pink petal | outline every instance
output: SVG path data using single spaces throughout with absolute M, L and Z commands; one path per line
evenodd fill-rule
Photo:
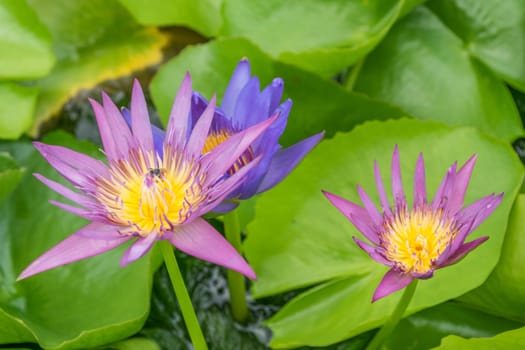
M 173 235 L 169 239 L 172 244 L 177 248 L 182 251 L 197 258 L 217 264 L 236 271 L 252 279 L 256 279 L 255 273 L 252 269 L 237 251 L 230 244 L 224 237 L 202 218 L 197 218 L 192 223 L 176 228 Z
M 152 151 L 154 146 L 153 141 L 153 135 L 147 106 L 141 85 L 137 79 L 135 78 L 132 92 L 130 113 L 131 115 L 131 124 L 132 132 L 140 144 L 143 150 L 148 151 Z
M 258 137 L 279 117 L 276 115 L 243 131 L 233 135 L 227 140 L 216 147 L 207 154 L 206 160 L 203 159 L 203 166 L 208 169 L 209 179 L 215 179 L 219 176 L 222 176 L 250 145 L 254 140 Z
M 322 190 L 323 193 L 327 198 L 342 214 L 346 216 L 359 231 L 371 242 L 377 245 L 380 243 L 378 235 L 374 228 L 370 218 L 366 210 L 356 204 L 336 195 L 326 191 Z
M 257 166 L 262 158 L 262 155 L 261 155 L 243 167 L 225 180 L 213 186 L 213 189 L 208 192 L 209 199 L 207 204 L 199 209 L 193 216 L 198 216 L 203 215 L 208 212 L 216 208 L 220 203 L 224 201 L 226 197 L 246 180 L 246 176 L 250 171 L 252 169 Z
M 371 218 L 376 226 L 376 227 L 380 227 L 382 224 L 383 219 L 382 216 L 377 209 L 374 203 L 373 203 L 368 195 L 360 185 L 357 185 L 358 194 L 368 213 L 370 218 Z
M 88 238 L 81 234 L 75 233 L 65 239 L 46 252 L 35 260 L 18 276 L 17 280 L 21 280 L 41 272 L 100 254 L 112 249 L 126 242 L 133 237 L 126 236 L 116 239 L 108 239 L 110 240 Z M 79 231 L 86 230 L 91 225 L 101 225 L 91 223 Z
M 205 144 L 207 137 L 209 133 L 210 126 L 215 112 L 216 101 L 216 97 L 214 94 L 206 108 L 202 114 L 197 121 L 193 129 L 186 148 L 187 152 L 190 157 L 196 157 L 201 154 Z
M 118 159 L 122 159 L 128 156 L 130 148 L 134 146 L 135 141 L 127 124 L 120 111 L 107 94 L 102 92 L 103 106 L 107 120 L 118 156 Z
M 99 103 L 92 99 L 88 99 L 93 109 L 99 130 L 100 135 L 106 157 L 111 161 L 118 159 L 118 151 L 115 144 L 112 134 L 113 132 L 110 127 L 108 122 L 108 118 L 106 117 L 105 112 L 103 108 Z
M 396 144 L 392 158 L 392 189 L 394 198 L 394 202 L 397 209 L 404 208 L 406 207 L 406 199 L 404 193 L 402 182 L 401 172 L 400 167 L 400 160 L 398 147 Z
M 452 191 L 452 195 L 450 199 L 448 207 L 450 212 L 457 212 L 462 208 L 464 199 L 468 186 L 475 163 L 478 155 L 473 155 L 462 167 L 458 172 L 456 176 L 454 184 L 454 188 Z
M 187 72 L 177 93 L 170 115 L 165 138 L 164 144 L 170 144 L 174 146 L 182 148 L 186 145 L 188 130 L 188 124 L 190 117 L 190 112 L 192 92 L 192 87 L 191 76 Z
M 457 163 L 455 163 L 451 166 L 450 166 L 435 195 L 431 205 L 434 210 L 446 207 L 448 210 L 449 199 L 453 189 L 456 175 L 456 171 Z
M 455 253 L 446 259 L 442 266 L 446 266 L 454 264 L 460 261 L 461 260 L 471 251 L 489 239 L 489 236 L 484 236 L 462 245 L 455 251 Z
M 107 167 L 102 162 L 85 155 L 60 146 L 47 145 L 42 143 L 34 142 L 33 144 L 35 147 L 50 164 L 65 178 L 74 185 L 82 188 L 89 187 L 93 178 L 107 175 L 108 173 Z
M 148 236 L 139 238 L 138 240 L 129 247 L 123 255 L 120 262 L 120 266 L 124 266 L 140 258 L 146 254 L 150 250 L 152 246 L 155 242 L 158 236 L 154 233 L 150 233 Z
M 73 191 L 66 187 L 61 184 L 46 178 L 38 173 L 32 174 L 39 180 L 49 187 L 49 188 L 62 195 L 68 199 L 84 207 L 94 203 L 89 197 L 87 197 L 80 193 Z
M 368 253 L 371 258 L 380 263 L 390 267 L 394 264 L 393 263 L 386 259 L 383 255 L 378 252 L 377 248 L 370 245 L 362 241 L 355 237 L 352 237 L 353 239 L 359 247 L 367 253 Z
M 426 195 L 425 169 L 424 165 L 424 161 L 422 153 L 420 153 L 418 159 L 416 166 L 414 181 L 414 206 L 420 206 L 426 203 L 427 200 Z
M 388 216 L 392 216 L 390 205 L 388 198 L 385 191 L 382 179 L 380 172 L 379 167 L 376 161 L 374 161 L 374 173 L 376 184 L 380 198 L 380 200 L 383 212 L 387 214 Z
M 407 286 L 414 278 L 409 274 L 403 273 L 398 271 L 394 269 L 390 269 L 385 275 L 376 290 L 373 296 L 372 303 L 386 296 Z

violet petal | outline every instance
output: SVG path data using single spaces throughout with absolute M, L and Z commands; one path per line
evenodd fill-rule
M 238 272 L 246 276 L 251 279 L 256 279 L 255 272 L 242 257 L 219 232 L 202 218 L 197 218 L 192 223 L 178 227 L 168 239 L 174 246 L 185 253 L 196 257 L 200 259 L 220 265 Z
M 75 233 L 65 239 L 43 254 L 35 260 L 18 276 L 17 280 L 21 280 L 41 272 L 100 254 L 115 248 L 131 239 L 133 237 L 126 236 L 116 239 L 105 240 L 88 238 L 83 235 Z M 92 223 L 86 226 L 95 225 Z
M 373 296 L 372 303 L 386 296 L 407 286 L 414 279 L 410 274 L 404 273 L 392 268 L 385 275 L 376 289 Z

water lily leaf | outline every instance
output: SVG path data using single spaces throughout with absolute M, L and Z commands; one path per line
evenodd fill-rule
M 505 85 L 483 64 L 476 58 L 471 57 L 462 40 L 425 7 L 419 7 L 396 24 L 382 42 L 367 58 L 354 86 L 355 91 L 361 91 L 372 97 L 387 101 L 401 107 L 414 117 L 441 121 L 453 125 L 467 125 L 474 126 L 485 132 L 510 141 L 523 133 L 523 127 L 511 95 Z
M 14 189 L 21 179 L 25 171 L 24 169 L 19 167 L 19 166 L 16 162 L 8 153 L 0 152 L 0 203 L 2 203 L 9 193 Z
M 224 0 L 224 25 L 221 31 L 222 35 L 232 37 L 245 37 L 256 43 L 273 58 L 319 74 L 325 77 L 330 77 L 352 64 L 365 55 L 381 40 L 399 16 L 404 1 L 379 0 L 361 1 L 336 0 L 332 1 L 312 0 L 300 0 L 284 1 L 276 0 L 264 1 Z
M 173 103 L 174 96 L 183 77 L 187 71 L 191 72 L 194 89 L 200 92 L 209 99 L 216 92 L 224 92 L 235 67 L 242 57 L 249 57 L 252 69 L 252 73 L 260 78 L 262 86 L 269 84 L 274 77 L 282 77 L 285 83 L 283 99 L 292 98 L 294 105 L 290 114 L 286 130 L 279 142 L 283 145 L 289 145 L 323 130 L 326 130 L 326 137 L 331 137 L 338 131 L 351 129 L 356 125 L 370 118 L 383 119 L 400 117 L 405 114 L 399 109 L 358 94 L 345 91 L 341 86 L 331 81 L 324 80 L 313 74 L 295 67 L 273 61 L 255 46 L 245 39 L 223 39 L 187 48 L 161 68 L 151 84 L 151 92 L 161 118 L 166 123 Z
M 51 46 L 51 37 L 47 29 L 40 21 L 30 6 L 27 5 L 26 1 L 14 0 L 5 0 L 0 3 L 0 21 L 2 29 L 0 32 L 0 64 L 0 78 L 19 79 L 36 78 L 44 76 L 50 71 L 53 66 L 55 59 Z
M 22 135 L 32 124 L 36 101 L 38 96 L 38 88 L 28 87 L 21 86 L 17 84 L 4 82 L 0 82 L 0 139 L 16 139 Z
M 443 338 L 452 334 L 467 338 L 482 337 L 491 337 L 502 332 L 521 327 L 524 324 L 502 318 L 496 317 L 474 309 L 467 307 L 460 303 L 454 302 L 449 302 L 421 311 L 402 320 L 393 332 L 391 337 L 385 341 L 384 347 L 388 349 L 429 349 L 438 346 Z
M 167 39 L 155 29 L 139 26 L 116 0 L 83 0 L 71 2 L 66 0 L 57 1 L 51 0 L 29 0 L 40 18 L 48 27 L 53 37 L 53 47 L 58 58 L 58 62 L 51 74 L 37 83 L 42 90 L 37 102 L 35 117 L 35 122 L 29 133 L 33 136 L 37 135 L 42 123 L 58 111 L 66 101 L 80 90 L 90 88 L 105 80 L 119 78 L 150 65 L 158 63 L 161 59 L 161 49 Z
M 505 192 L 505 197 L 498 210 L 472 234 L 472 239 L 489 234 L 490 239 L 460 263 L 437 271 L 434 278 L 420 282 L 407 312 L 412 313 L 457 297 L 482 284 L 497 263 L 511 205 L 523 178 L 523 167 L 510 146 L 493 138 L 484 136 L 472 128 L 452 128 L 433 122 L 402 119 L 393 121 L 364 123 L 349 133 L 339 133 L 331 140 L 323 141 L 283 183 L 259 198 L 256 207 L 257 217 L 248 226 L 249 234 L 245 244 L 245 254 L 258 276 L 252 290 L 255 297 L 261 297 L 315 284 L 319 285 L 297 296 L 267 322 L 274 335 L 271 345 L 278 348 L 306 345 L 319 346 L 334 343 L 381 325 L 392 311 L 399 298 L 400 292 L 371 304 L 370 300 L 376 287 L 387 269 L 371 259 L 355 245 L 351 237 L 361 235 L 322 195 L 320 190 L 324 189 L 359 203 L 355 184 L 361 184 L 375 202 L 379 202 L 373 178 L 373 160 L 377 160 L 383 172 L 383 179 L 388 183 L 391 155 L 395 144 L 399 145 L 403 178 L 408 198 L 412 198 L 413 174 L 418 153 L 422 151 L 425 157 L 428 191 L 431 195 L 437 188 L 448 167 L 455 161 L 463 163 L 474 153 L 478 153 L 478 160 L 466 198 L 467 204 L 492 192 Z
M 184 0 L 155 0 L 146 2 L 141 0 L 118 0 L 122 5 L 126 7 L 138 22 L 145 25 L 154 25 L 158 26 L 171 25 L 181 25 L 189 27 L 206 36 L 216 36 L 222 24 L 221 7 L 224 0 L 202 0 L 198 1 Z
M 516 88 L 525 91 L 525 2 L 518 0 L 508 0 L 504 1 L 488 0 L 480 2 L 475 0 L 433 0 L 426 4 L 457 36 L 461 38 L 468 53 L 481 61 L 500 77 Z
M 521 194 L 517 198 L 510 216 L 508 229 L 506 234 L 501 257 L 496 267 L 485 283 L 482 286 L 461 298 L 461 300 L 483 310 L 496 315 L 525 322 L 525 273 L 524 269 L 520 268 L 525 260 L 525 238 L 523 234 L 525 226 L 525 195 Z
M 18 274 L 35 258 L 85 224 L 85 220 L 56 208 L 47 202 L 51 199 L 63 199 L 33 177 L 30 173 L 38 172 L 52 179 L 63 181 L 30 144 L 20 142 L 2 145 L 2 149 L 10 149 L 20 163 L 28 170 L 22 180 L 24 186 L 18 186 L 0 208 L 0 327 L 0 343 L 34 342 L 47 349 L 89 348 L 122 339 L 138 331 L 146 319 L 149 309 L 153 265 L 150 254 L 123 269 L 118 265 L 125 246 L 98 256 L 51 270 L 19 282 L 14 281 Z M 92 155 L 100 154 L 96 146 L 86 143 L 80 143 L 65 133 L 55 133 L 45 140 L 50 143 L 64 145 Z
M 502 333 L 490 338 L 468 339 L 464 339 L 458 336 L 452 335 L 443 339 L 441 346 L 435 348 L 433 349 L 446 350 L 496 350 L 519 349 L 525 347 L 525 327 Z

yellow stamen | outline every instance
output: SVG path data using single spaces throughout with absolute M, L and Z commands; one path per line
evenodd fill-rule
M 208 135 L 203 149 L 202 154 L 205 154 L 211 151 L 225 141 L 231 136 L 227 131 L 222 130 L 218 132 L 212 132 Z M 255 158 L 254 152 L 250 146 L 233 164 L 231 168 L 226 172 L 231 175 L 232 175 L 245 165 L 251 161 Z
M 167 157 L 163 160 L 152 152 L 145 154 L 140 151 L 134 151 L 129 158 L 112 165 L 110 170 L 111 178 L 99 178 L 96 197 L 105 208 L 108 214 L 108 218 L 117 225 L 122 226 L 121 234 L 137 234 L 144 236 L 154 233 L 161 235 L 175 226 L 184 223 L 191 214 L 192 210 L 205 199 L 200 185 L 204 179 L 203 175 L 199 174 L 198 167 L 172 152 L 167 145 L 164 150 L 164 154 L 174 154 L 174 156 Z
M 445 249 L 451 242 L 458 232 L 453 221 L 444 217 L 441 210 L 435 211 L 426 207 L 421 208 L 417 208 L 410 212 L 403 210 L 395 214 L 395 216 L 386 222 L 384 226 L 384 233 L 380 236 L 383 242 L 382 245 L 385 249 L 386 258 L 395 263 L 398 268 L 405 272 L 424 273 L 428 272 L 434 268 L 434 264 Z

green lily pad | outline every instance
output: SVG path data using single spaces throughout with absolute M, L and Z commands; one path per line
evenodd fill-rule
M 371 299 L 374 291 L 387 268 L 371 259 L 355 245 L 350 237 L 361 235 L 346 218 L 324 198 L 319 190 L 324 189 L 359 203 L 355 184 L 361 184 L 377 204 L 378 198 L 373 177 L 373 161 L 378 160 L 385 182 L 389 184 L 391 156 L 395 144 L 399 145 L 403 178 L 408 199 L 412 198 L 413 174 L 418 153 L 423 152 L 426 162 L 427 186 L 429 195 L 436 190 L 448 167 L 456 160 L 462 165 L 473 153 L 478 153 L 478 159 L 465 201 L 466 205 L 492 192 L 505 192 L 505 198 L 500 206 L 472 235 L 471 239 L 490 234 L 490 240 L 474 251 L 460 263 L 437 271 L 432 279 L 420 282 L 414 298 L 408 309 L 409 314 L 457 297 L 477 287 L 483 283 L 498 261 L 511 205 L 523 179 L 522 165 L 510 147 L 494 138 L 484 136 L 472 128 L 451 128 L 439 123 L 403 119 L 393 121 L 365 123 L 349 133 L 339 133 L 333 139 L 322 142 L 285 181 L 259 199 L 256 207 L 257 217 L 248 226 L 249 234 L 245 244 L 245 254 L 259 277 L 251 289 L 256 298 L 308 286 L 317 285 L 293 299 L 267 322 L 274 335 L 271 345 L 278 348 L 306 345 L 319 346 L 334 343 L 381 325 L 392 311 L 399 298 L 399 292 L 371 304 Z
M 141 27 L 116 0 L 81 0 L 72 2 L 65 0 L 29 0 L 40 18 L 48 27 L 53 37 L 53 48 L 58 58 L 57 64 L 49 75 L 36 84 L 42 89 L 37 102 L 35 114 L 35 121 L 29 133 L 33 136 L 38 135 L 41 124 L 58 112 L 64 103 L 82 89 L 88 89 L 105 80 L 114 79 L 128 75 L 132 72 L 157 63 L 162 59 L 161 50 L 167 39 L 155 27 Z
M 403 6 L 403 1 L 379 0 L 362 1 L 358 0 L 336 0 L 332 1 L 314 0 L 294 0 L 284 1 L 276 0 L 262 1 L 224 0 L 224 25 L 221 30 L 221 35 L 229 37 L 245 37 L 258 45 L 274 59 L 311 71 L 326 77 L 330 77 L 352 64 L 365 55 L 383 38 L 398 17 Z
M 370 118 L 379 119 L 397 118 L 405 115 L 400 109 L 381 102 L 375 101 L 365 96 L 346 91 L 339 85 L 334 82 L 324 80 L 313 74 L 295 67 L 273 61 L 255 46 L 245 39 L 223 39 L 187 48 L 161 68 L 151 84 L 151 92 L 162 121 L 167 121 L 177 89 L 184 75 L 188 70 L 191 74 L 194 89 L 200 92 L 209 99 L 216 92 L 220 94 L 224 91 L 237 64 L 242 57 L 249 58 L 253 74 L 260 78 L 261 86 L 269 84 L 274 77 L 282 77 L 285 84 L 283 100 L 290 97 L 294 103 L 289 117 L 286 130 L 279 142 L 285 146 L 324 130 L 327 138 L 333 136 L 336 132 L 350 130 L 356 125 Z
M 13 0 L 3 0 L 0 4 L 0 53 L 0 78 L 5 79 L 21 79 L 36 78 L 44 76 L 49 73 L 55 62 L 55 58 L 51 46 L 51 37 L 47 29 L 40 21 L 33 10 L 25 1 Z
M 490 70 L 476 58 L 471 56 L 463 41 L 426 7 L 419 7 L 396 24 L 377 48 L 367 57 L 354 86 L 354 90 L 363 92 L 374 98 L 384 100 L 401 107 L 414 117 L 441 121 L 453 125 L 465 125 L 474 126 L 485 132 L 510 141 L 523 134 L 523 127 L 516 107 L 509 91 L 502 81 Z
M 38 88 L 20 86 L 17 84 L 4 82 L 0 82 L 0 139 L 17 139 L 31 126 L 33 119 L 33 115 L 38 94 Z
M 63 211 L 48 203 L 49 199 L 64 200 L 60 196 L 35 179 L 30 173 L 38 172 L 52 179 L 63 182 L 55 171 L 29 143 L 4 144 L 1 148 L 11 150 L 19 162 L 28 170 L 22 180 L 23 185 L 17 187 L 0 208 L 0 318 L 0 343 L 35 342 L 47 349 L 89 348 L 118 340 L 136 333 L 145 321 L 149 311 L 150 295 L 154 265 L 151 254 L 124 268 L 118 265 L 125 246 L 101 255 L 44 272 L 20 282 L 15 281 L 17 276 L 30 262 L 79 228 L 86 224 L 85 220 Z M 75 141 L 69 134 L 55 133 L 46 139 L 46 143 L 63 145 L 91 155 L 101 155 L 94 145 Z
M 508 0 L 504 1 L 492 0 L 479 1 L 475 0 L 434 0 L 427 3 L 429 8 L 463 41 L 465 48 L 471 56 L 477 58 L 486 65 L 501 78 L 525 93 L 525 3 L 520 0 Z
M 439 345 L 442 338 L 452 334 L 467 338 L 482 337 L 491 337 L 505 331 L 522 327 L 522 323 L 516 322 L 502 318 L 496 317 L 468 307 L 456 302 L 448 302 L 443 304 L 424 310 L 402 320 L 393 332 L 390 338 L 386 340 L 384 346 L 388 349 L 429 349 Z
M 471 304 L 475 307 L 496 315 L 525 322 L 525 271 L 522 267 L 525 260 L 525 238 L 523 234 L 525 226 L 525 195 L 520 194 L 517 198 L 510 216 L 508 229 L 506 234 L 501 256 L 500 260 L 496 267 L 487 280 L 482 286 L 461 298 L 462 301 Z
M 118 0 L 135 18 L 140 23 L 144 25 L 154 25 L 158 26 L 171 25 L 181 25 L 189 27 L 206 36 L 216 36 L 222 24 L 221 8 L 224 0 L 202 0 L 198 1 L 184 0 L 155 0 L 146 2 L 142 0 Z
M 517 349 L 521 349 L 525 347 L 525 327 L 522 328 L 502 333 L 490 338 L 468 339 L 464 339 L 458 336 L 449 336 L 443 339 L 441 346 L 435 348 L 433 349 L 440 350 L 498 350 Z

